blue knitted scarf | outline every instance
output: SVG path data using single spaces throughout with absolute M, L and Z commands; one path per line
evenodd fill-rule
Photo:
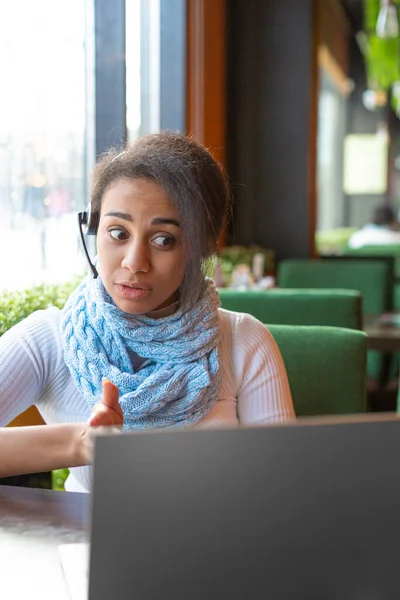
M 209 412 L 218 398 L 221 381 L 218 352 L 220 325 L 218 309 L 220 304 L 219 297 L 212 280 L 206 279 L 202 296 L 193 307 L 186 311 L 179 309 L 172 315 L 158 319 L 143 315 L 132 315 L 121 311 L 114 303 L 98 278 L 84 281 L 68 300 L 62 312 L 60 324 L 65 361 L 76 384 L 91 408 L 102 398 L 102 378 L 107 378 L 119 388 L 121 405 L 125 421 L 124 428 L 157 428 L 187 426 L 198 421 Z M 141 369 L 135 372 L 128 351 L 132 351 L 148 361 Z

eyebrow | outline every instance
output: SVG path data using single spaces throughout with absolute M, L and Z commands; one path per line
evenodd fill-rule
M 180 228 L 180 224 L 178 220 L 170 218 L 156 218 L 152 220 L 151 224 L 154 225 L 159 225 L 170 224 Z
M 170 224 L 180 228 L 180 223 L 178 220 L 171 218 L 164 218 L 158 217 L 160 218 L 154 218 L 151 222 L 152 225 L 161 225 Z M 106 216 L 116 217 L 130 222 L 134 222 L 132 216 L 128 213 L 117 211 L 112 211 L 107 213 L 106 212 Z
M 130 214 L 122 212 L 116 211 L 110 211 L 112 212 L 108 212 L 105 216 L 108 216 L 120 218 L 124 220 L 132 222 L 133 220 Z

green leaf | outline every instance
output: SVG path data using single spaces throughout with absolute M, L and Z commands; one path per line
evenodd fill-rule
M 376 89 L 389 90 L 393 83 L 400 80 L 400 68 L 399 64 L 400 48 L 400 38 L 392 39 L 382 39 L 376 36 L 375 32 L 380 6 L 380 0 L 364 0 L 364 27 L 367 37 L 367 45 L 365 57 L 368 82 L 371 89 Z M 395 0 L 396 7 L 400 7 L 400 0 Z

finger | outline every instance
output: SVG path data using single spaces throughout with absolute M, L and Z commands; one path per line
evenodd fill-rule
M 102 404 L 106 406 L 115 410 L 120 408 L 119 401 L 119 392 L 118 387 L 113 384 L 112 382 L 107 379 L 103 379 L 102 384 L 102 401 L 101 399 Z
M 111 417 L 113 416 L 109 415 L 97 415 L 91 418 L 88 423 L 90 429 L 95 429 L 102 428 L 107 429 L 110 427 L 118 428 L 122 428 L 123 422 L 122 418 Z
M 93 408 L 91 416 L 89 420 L 89 425 L 94 426 L 106 425 L 110 425 L 114 424 L 117 420 L 117 414 L 111 409 L 101 403 L 99 403 Z
M 101 401 L 94 406 L 91 416 L 89 420 L 89 425 L 94 427 L 114 425 L 119 426 L 123 425 L 124 419 L 122 409 L 118 401 L 119 391 L 117 387 L 107 379 L 103 379 L 102 386 L 102 392 L 103 392 Z
M 112 423 L 116 425 L 122 425 L 124 421 L 124 417 L 122 409 L 118 401 L 119 393 L 118 387 L 111 382 L 107 379 L 103 379 L 103 394 L 101 404 L 113 413 L 113 419 Z
M 90 417 L 88 423 L 90 427 L 111 426 L 121 427 L 123 424 L 123 418 L 110 410 L 109 408 L 104 410 L 100 410 Z
M 112 423 L 113 415 L 113 411 L 108 408 L 100 403 L 94 406 L 91 414 L 89 420 L 89 424 L 93 427 L 97 427 L 100 425 L 107 425 Z

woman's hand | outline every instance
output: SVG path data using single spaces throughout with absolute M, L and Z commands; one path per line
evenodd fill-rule
M 117 387 L 108 380 L 103 380 L 103 396 L 101 402 L 94 407 L 92 414 L 87 423 L 67 423 L 51 425 L 0 428 L 0 477 L 59 469 L 85 465 L 92 462 L 93 452 L 93 438 L 96 433 L 101 433 L 105 434 L 119 432 L 123 424 L 123 413 L 118 401 L 119 393 Z
M 93 450 L 94 446 L 93 437 L 97 434 L 101 434 L 118 433 L 121 429 L 124 421 L 123 412 L 118 400 L 119 396 L 118 388 L 114 384 L 105 378 L 103 381 L 103 393 L 102 400 L 93 408 L 91 416 L 86 424 L 79 437 L 77 451 L 79 464 L 90 464 L 93 459 Z
M 118 388 L 113 383 L 104 378 L 102 387 L 103 391 L 103 396 L 101 402 L 95 405 L 88 423 L 91 427 L 115 425 L 116 426 L 122 426 L 124 421 L 123 413 L 120 405 L 118 401 L 119 395 Z

